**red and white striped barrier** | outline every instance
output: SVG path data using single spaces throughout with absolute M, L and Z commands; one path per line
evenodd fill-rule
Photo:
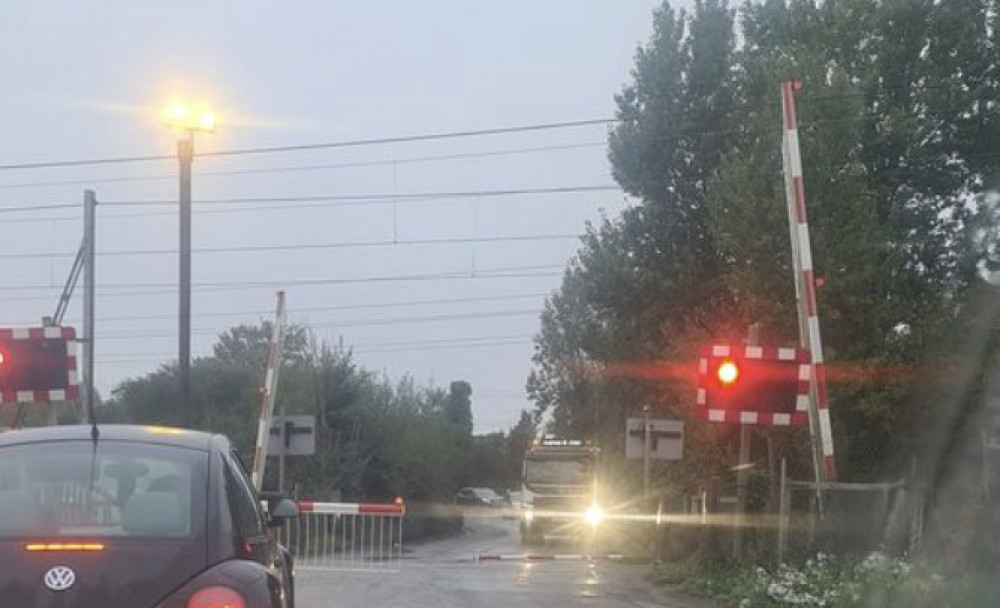
M 268 444 L 280 369 L 285 327 L 285 296 L 284 291 L 278 291 L 276 313 L 271 338 L 269 342 L 263 382 L 259 390 L 259 409 L 258 428 L 252 466 L 251 480 L 257 490 L 261 491 L 268 449 Z
M 813 395 L 815 400 L 817 424 L 819 432 L 825 481 L 835 481 L 836 475 L 832 430 L 827 398 L 823 352 L 816 297 L 811 249 L 797 121 L 795 93 L 801 86 L 801 81 L 788 81 L 781 84 L 783 119 L 783 151 L 786 179 L 786 196 L 789 207 L 794 260 L 797 273 L 796 283 L 801 304 L 800 317 L 804 317 L 804 329 L 800 332 L 804 347 L 810 350 L 813 371 L 812 378 Z
M 406 512 L 404 504 L 353 503 L 298 501 L 299 516 L 280 529 L 279 540 L 291 551 L 296 568 L 311 571 L 399 571 L 402 557 L 403 518 Z
M 559 561 L 613 561 L 625 559 L 622 554 L 613 554 L 597 556 L 592 556 L 584 554 L 478 554 L 473 557 L 475 562 L 509 561 L 522 562 Z
M 405 506 L 401 504 L 355 503 L 341 503 L 306 501 L 298 501 L 299 511 L 306 513 L 316 513 L 346 515 L 405 515 Z

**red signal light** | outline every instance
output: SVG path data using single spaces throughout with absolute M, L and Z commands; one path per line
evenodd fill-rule
M 739 367 L 732 361 L 724 361 L 719 366 L 717 370 L 717 376 L 720 382 L 724 385 L 731 385 L 739 378 Z

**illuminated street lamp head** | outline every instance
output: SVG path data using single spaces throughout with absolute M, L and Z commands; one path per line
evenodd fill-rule
M 720 382 L 725 385 L 731 385 L 736 381 L 739 375 L 739 370 L 736 364 L 732 361 L 724 361 L 718 366 L 717 375 Z
M 195 131 L 202 132 L 214 132 L 217 127 L 217 119 L 214 113 L 207 104 L 193 104 L 182 101 L 174 101 L 167 106 L 163 114 L 165 123 L 170 127 L 191 132 Z

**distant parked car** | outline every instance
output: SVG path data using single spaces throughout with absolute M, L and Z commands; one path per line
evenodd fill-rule
M 493 490 L 489 488 L 476 488 L 468 487 L 459 491 L 456 496 L 456 502 L 461 505 L 499 507 L 504 505 L 504 499 Z

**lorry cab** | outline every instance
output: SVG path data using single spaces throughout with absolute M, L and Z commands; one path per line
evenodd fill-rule
M 553 440 L 549 439 L 532 446 L 525 453 L 522 472 L 522 493 L 524 505 L 520 528 L 521 541 L 527 545 L 541 544 L 549 540 L 582 538 L 596 526 L 601 518 L 597 494 L 597 479 L 599 448 L 574 440 Z

